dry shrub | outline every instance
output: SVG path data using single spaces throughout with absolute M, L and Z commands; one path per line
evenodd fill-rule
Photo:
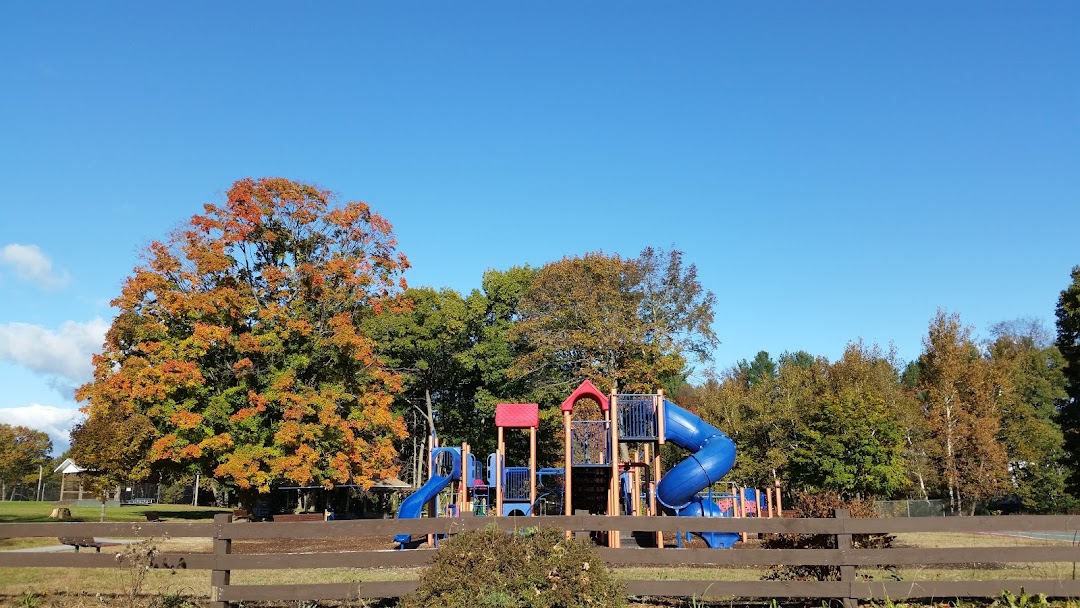
M 431 567 L 422 574 L 417 592 L 403 599 L 400 605 L 405 608 L 436 606 L 451 608 L 495 607 L 564 608 L 592 607 L 601 608 L 626 606 L 622 586 L 612 575 L 591 544 L 565 537 L 563 531 L 552 529 L 530 529 L 510 534 L 492 527 L 484 530 L 461 533 L 452 537 L 441 546 Z
M 818 493 L 802 492 L 795 495 L 795 516 L 801 518 L 833 518 L 837 509 L 848 509 L 852 518 L 874 518 L 878 517 L 873 501 L 858 499 L 846 499 L 835 493 L 822 492 Z M 773 534 L 765 537 L 762 544 L 763 548 L 778 549 L 836 549 L 836 537 L 832 535 L 792 534 Z M 775 566 L 763 578 L 767 580 L 797 580 L 828 581 L 839 580 L 839 568 L 835 566 Z M 884 534 L 852 535 L 853 548 L 886 548 L 891 546 L 895 536 Z

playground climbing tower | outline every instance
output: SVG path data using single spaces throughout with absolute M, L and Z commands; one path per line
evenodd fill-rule
M 537 498 L 536 487 L 537 455 L 537 431 L 539 427 L 539 404 L 497 404 L 495 422 L 497 429 L 497 449 L 493 459 L 493 466 L 488 467 L 494 474 L 496 498 L 495 515 L 508 515 L 517 511 L 525 515 L 530 515 Z M 505 467 L 506 448 L 504 438 L 504 429 L 528 429 L 530 436 L 530 454 L 528 467 Z
M 611 462 L 609 403 L 607 398 L 590 380 L 586 380 L 560 404 L 564 423 L 564 468 L 566 472 L 564 484 L 564 509 L 567 516 L 579 511 L 595 514 L 611 514 L 610 478 Z M 600 419 L 574 420 L 574 408 L 587 398 L 598 403 Z

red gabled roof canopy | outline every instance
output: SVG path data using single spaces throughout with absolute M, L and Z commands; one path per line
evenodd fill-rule
M 561 411 L 568 412 L 572 410 L 577 401 L 583 398 L 591 398 L 596 400 L 599 404 L 602 411 L 607 411 L 609 407 L 608 399 L 590 380 L 586 379 L 561 405 Z
M 497 427 L 508 428 L 539 428 L 538 404 L 507 404 L 503 403 L 496 405 L 495 423 Z

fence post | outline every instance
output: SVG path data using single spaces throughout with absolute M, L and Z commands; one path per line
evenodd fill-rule
M 842 598 L 844 608 L 858 608 L 858 602 L 856 598 L 851 597 L 852 593 L 851 589 L 852 585 L 855 581 L 855 566 L 845 563 L 851 560 L 848 556 L 839 567 L 840 573 L 840 581 L 847 584 L 847 597 Z M 853 550 L 852 534 L 847 533 L 836 534 L 836 547 L 846 554 Z M 850 510 L 842 508 L 836 508 L 834 516 L 837 519 L 850 519 Z
M 215 559 L 215 569 L 212 570 L 210 584 L 211 586 L 209 608 L 230 608 L 230 602 L 221 600 L 222 588 L 229 585 L 231 576 L 231 571 L 227 569 L 220 569 L 223 557 L 231 553 L 232 538 L 222 538 L 225 525 L 232 523 L 232 514 L 216 514 L 213 520 L 216 526 L 213 544 Z

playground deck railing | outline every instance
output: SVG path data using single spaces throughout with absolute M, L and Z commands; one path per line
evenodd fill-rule
M 620 441 L 655 441 L 658 437 L 656 396 L 651 394 L 619 394 L 618 399 L 618 432 Z
M 610 466 L 611 445 L 611 435 L 608 423 L 602 420 L 598 421 L 588 420 L 590 421 L 573 421 L 571 427 L 572 439 L 571 444 L 572 466 Z
M 853 519 L 840 509 L 834 519 L 769 518 L 711 518 L 570 516 L 548 517 L 475 517 L 387 520 L 349 520 L 268 524 L 231 521 L 231 515 L 217 515 L 213 523 L 0 523 L 0 537 L 99 537 L 139 539 L 194 537 L 213 538 L 213 553 L 159 553 L 154 556 L 154 567 L 209 571 L 210 607 L 220 608 L 248 601 L 350 600 L 402 596 L 418 588 L 418 580 L 364 581 L 365 573 L 377 568 L 422 566 L 430 563 L 436 551 L 351 551 L 297 554 L 232 554 L 232 542 L 254 539 L 308 539 L 407 534 L 447 534 L 496 526 L 506 532 L 544 525 L 576 533 L 615 530 L 676 533 L 717 531 L 759 534 L 795 533 L 832 536 L 834 549 L 820 549 L 598 549 L 603 559 L 614 568 L 631 565 L 728 567 L 767 566 L 835 566 L 839 572 L 839 580 L 723 580 L 722 572 L 686 580 L 624 580 L 629 596 L 724 598 L 838 598 L 851 607 L 860 599 L 958 598 L 999 596 L 1003 591 L 1063 597 L 1080 597 L 1080 581 L 1073 576 L 1037 576 L 1036 564 L 1080 562 L 1080 547 L 1074 542 L 1049 543 L 1039 546 L 1019 546 L 1014 537 L 1000 539 L 1000 546 L 967 546 L 947 548 L 854 548 L 853 535 L 915 532 L 1044 535 L 1053 530 L 1063 538 L 1080 537 L 1080 516 L 1015 516 Z M 340 583 L 236 585 L 230 582 L 233 571 L 286 569 L 355 568 L 355 579 Z M 0 568 L 124 568 L 114 554 L 0 552 Z M 874 570 L 886 565 L 938 566 L 955 575 L 945 580 L 867 580 L 859 570 Z M 997 564 L 1025 564 L 1029 567 L 1001 571 Z M 1008 578 L 1018 571 L 1028 576 Z
M 507 467 L 504 472 L 503 493 L 504 500 L 511 501 L 528 501 L 530 497 L 530 479 L 532 472 L 526 467 Z

